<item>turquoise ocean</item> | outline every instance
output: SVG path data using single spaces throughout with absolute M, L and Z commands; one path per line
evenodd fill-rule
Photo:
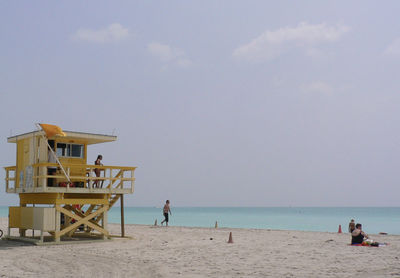
M 365 231 L 370 234 L 376 234 L 380 232 L 385 232 L 389 234 L 393 234 L 400 235 L 400 207 L 171 207 L 172 215 L 170 219 L 169 225 L 174 226 L 201 227 L 214 227 L 217 220 L 219 227 L 268 229 L 281 230 L 317 231 L 328 232 L 337 232 L 340 224 L 344 233 L 347 232 L 348 224 L 351 219 L 354 219 L 356 223 L 362 223 Z M 125 207 L 124 214 L 125 224 L 135 224 L 154 225 L 156 218 L 159 225 L 163 219 L 162 209 L 153 207 Z M 109 223 L 120 223 L 120 207 L 113 207 L 109 213 Z M 8 213 L 8 207 L 0 207 L 0 217 L 7 217 Z

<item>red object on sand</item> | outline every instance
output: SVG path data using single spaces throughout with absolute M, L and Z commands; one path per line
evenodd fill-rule
M 340 224 L 339 226 L 338 233 L 342 233 L 342 229 Z

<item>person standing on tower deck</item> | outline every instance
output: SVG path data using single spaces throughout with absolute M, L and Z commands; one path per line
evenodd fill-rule
M 102 156 L 103 155 L 98 155 L 98 156 L 94 164 L 97 165 L 103 166 L 102 162 L 101 164 Z M 100 177 L 101 169 L 95 168 L 94 170 L 96 177 Z M 99 186 L 99 184 L 100 180 L 95 180 L 94 185 L 95 188 L 98 188 Z M 102 188 L 102 183 L 101 186 Z
M 166 226 L 168 226 L 169 216 L 170 213 L 172 215 L 169 204 L 171 202 L 168 200 L 166 200 L 166 204 L 164 206 L 163 210 L 163 214 L 165 219 L 161 222 L 161 224 L 162 226 L 164 222 L 166 222 Z

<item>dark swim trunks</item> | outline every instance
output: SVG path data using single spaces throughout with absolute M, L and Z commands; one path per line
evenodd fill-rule
M 169 214 L 167 213 L 162 214 L 164 215 L 166 223 L 167 222 L 169 221 Z

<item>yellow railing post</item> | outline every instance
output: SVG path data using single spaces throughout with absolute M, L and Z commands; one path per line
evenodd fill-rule
M 47 174 L 47 167 L 43 166 L 42 168 L 41 166 L 42 173 L 45 173 L 46 175 L 46 176 L 42 181 L 42 187 L 44 190 L 47 186 L 48 179 L 47 176 L 48 172 Z
M 10 170 L 6 169 L 6 192 L 8 192 L 9 186 L 9 171 Z
M 135 170 L 131 170 L 131 192 L 132 194 L 134 189 L 132 188 L 134 187 L 133 183 L 134 179 L 133 180 L 134 174 L 132 173 L 136 171 Z
M 67 166 L 67 175 L 70 176 L 70 168 L 71 167 Z M 70 187 L 70 183 L 68 181 L 67 183 L 67 189 L 71 188 Z

